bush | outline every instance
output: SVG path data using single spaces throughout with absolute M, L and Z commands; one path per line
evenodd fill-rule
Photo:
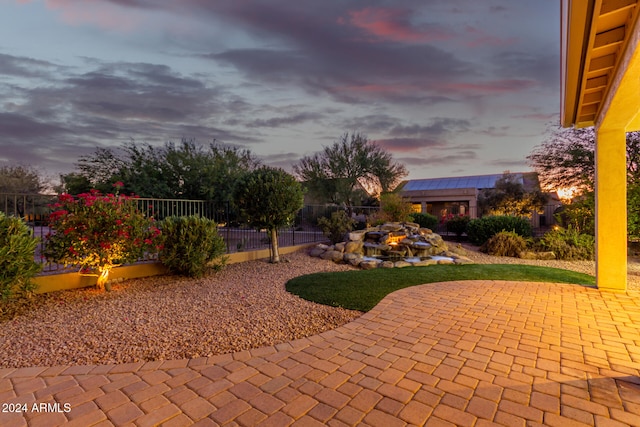
M 6 216 L 0 211 L 0 299 L 7 299 L 35 288 L 30 279 L 41 270 L 41 266 L 34 261 L 36 247 L 38 242 L 33 236 L 31 229 L 19 218 Z
M 595 259 L 595 237 L 587 234 L 582 234 L 576 229 L 570 227 L 566 229 L 561 228 L 547 232 L 538 241 L 536 245 L 536 250 L 551 251 L 556 255 L 556 259 L 571 260 L 591 260 Z
M 479 246 L 483 244 L 496 234 L 502 231 L 512 231 L 523 237 L 532 237 L 532 227 L 529 220 L 521 217 L 507 216 L 488 216 L 481 218 L 472 220 L 468 223 L 467 230 L 467 234 L 471 243 Z
M 47 234 L 44 255 L 51 261 L 80 267 L 82 273 L 98 274 L 97 288 L 109 290 L 108 277 L 113 267 L 134 262 L 147 253 L 155 253 L 161 248 L 157 241 L 160 237 L 160 230 L 155 226 L 153 218 L 148 218 L 138 209 L 133 196 L 126 196 L 110 194 L 102 195 L 98 190 L 93 190 L 89 193 L 83 193 L 76 197 L 66 194 L 59 195 L 58 202 L 50 206 L 55 210 L 49 215 L 49 222 L 52 233 Z M 119 182 L 113 185 L 118 189 L 123 185 Z
M 318 220 L 318 224 L 325 234 L 333 244 L 344 241 L 346 233 L 352 231 L 355 224 L 354 220 L 348 217 L 345 211 L 340 210 L 332 213 L 330 218 L 323 217 Z
M 381 211 L 385 220 L 391 222 L 407 222 L 411 220 L 412 207 L 411 203 L 396 193 L 387 193 L 380 196 Z
M 417 223 L 423 228 L 427 228 L 433 230 L 437 230 L 438 220 L 436 216 L 426 213 L 414 213 L 410 216 L 412 216 L 413 222 Z
M 562 227 L 567 228 L 573 228 L 581 234 L 586 234 L 595 235 L 595 201 L 593 193 L 591 193 L 584 198 L 571 204 L 563 206 L 554 214 L 555 218 Z
M 454 216 L 446 221 L 446 228 L 447 232 L 451 232 L 455 234 L 458 238 L 467 231 L 467 227 L 471 219 L 467 216 Z
M 503 256 L 518 257 L 520 253 L 526 250 L 528 246 L 526 239 L 514 232 L 502 231 L 493 236 L 482 246 L 481 250 L 491 255 L 498 256 Z
M 223 238 L 218 234 L 217 224 L 212 220 L 196 216 L 182 217 L 167 217 L 161 222 L 161 226 L 164 239 L 164 247 L 160 253 L 160 261 L 173 272 L 193 277 L 202 277 L 209 268 L 216 270 L 222 269 L 226 262 L 225 252 L 226 248 Z

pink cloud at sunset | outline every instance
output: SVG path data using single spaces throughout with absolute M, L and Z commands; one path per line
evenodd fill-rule
M 349 11 L 349 23 L 381 39 L 399 42 L 427 42 L 450 39 L 451 35 L 442 29 L 438 29 L 414 28 L 411 22 L 411 11 L 404 9 L 378 8 L 366 8 L 355 11 Z M 342 17 L 338 22 L 345 23 Z
M 470 48 L 474 48 L 486 46 L 507 46 L 516 43 L 517 39 L 516 37 L 501 38 L 496 36 L 491 35 L 485 31 L 482 30 L 475 27 L 467 26 L 465 29 L 464 40 L 465 40 L 464 44 Z
M 512 166 L 501 163 L 497 171 L 495 159 L 525 159 L 531 148 L 540 143 L 548 122 L 558 117 L 559 61 L 560 12 L 556 0 L 390 0 L 298 2 L 283 0 L 0 0 L 0 81 L 0 96 L 4 110 L 0 112 L 0 165 L 28 163 L 56 174 L 72 172 L 79 157 L 132 140 L 158 145 L 188 137 L 206 145 L 213 140 L 248 149 L 270 164 L 288 168 L 299 158 L 321 150 L 345 132 L 360 131 L 407 163 L 412 179 L 452 175 L 466 162 L 465 174 L 495 173 Z
M 134 10 L 124 8 L 112 2 L 99 0 L 85 0 L 81 1 L 69 0 L 44 0 L 44 4 L 48 9 L 56 12 L 63 23 L 74 26 L 85 25 L 90 25 L 109 30 L 114 30 L 128 32 L 133 30 L 141 25 L 142 19 Z M 36 0 L 16 0 L 20 4 L 26 4 Z

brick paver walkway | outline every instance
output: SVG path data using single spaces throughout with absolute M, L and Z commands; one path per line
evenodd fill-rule
M 573 285 L 508 282 L 472 281 L 423 285 L 394 292 L 363 317 L 333 331 L 281 345 L 208 358 L 115 365 L 11 369 L 0 369 L 0 401 L 5 411 L 27 406 L 27 414 L 0 413 L 0 426 L 113 425 L 151 426 L 224 425 L 316 426 L 365 425 L 389 427 L 406 425 L 463 426 L 503 425 L 508 426 L 640 426 L 640 293 L 616 294 Z

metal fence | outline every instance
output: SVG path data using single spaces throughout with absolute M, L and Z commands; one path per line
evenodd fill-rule
M 218 231 L 225 242 L 228 253 L 266 249 L 270 247 L 270 240 L 266 230 L 256 230 L 240 222 L 230 203 L 219 205 L 200 200 L 161 199 L 137 198 L 138 209 L 159 221 L 170 216 L 199 216 L 214 220 L 218 225 Z M 0 210 L 5 214 L 22 218 L 33 230 L 34 236 L 40 240 L 36 253 L 36 259 L 43 264 L 43 272 L 63 271 L 63 266 L 47 262 L 43 255 L 46 236 L 51 231 L 48 225 L 48 216 L 53 210 L 50 206 L 57 201 L 57 196 L 33 194 L 0 194 Z M 278 245 L 282 247 L 325 241 L 325 237 L 317 225 L 317 219 L 339 208 L 328 206 L 316 206 L 306 205 L 297 214 L 292 225 L 279 230 L 278 235 Z
M 266 230 L 256 230 L 240 222 L 239 217 L 230 203 L 218 204 L 201 200 L 136 198 L 138 209 L 159 221 L 170 216 L 199 216 L 214 220 L 218 225 L 218 232 L 224 239 L 228 253 L 270 248 L 270 240 Z M 36 253 L 36 259 L 44 264 L 43 268 L 45 272 L 62 270 L 62 266 L 47 262 L 42 255 L 46 241 L 45 237 L 50 231 L 47 221 L 52 210 L 51 205 L 57 201 L 56 195 L 23 194 L 0 194 L 0 211 L 6 214 L 22 218 L 32 227 L 35 236 L 41 240 Z M 330 217 L 331 213 L 344 208 L 330 205 L 305 205 L 297 214 L 291 226 L 279 230 L 278 237 L 279 246 L 283 247 L 325 241 L 325 237 L 317 225 L 317 220 L 321 217 Z M 531 218 L 534 233 L 539 236 L 555 224 L 554 214 L 561 205 L 550 205 L 545 208 L 543 213 L 535 213 Z M 352 207 L 353 217 L 358 223 L 357 228 L 363 228 L 369 216 L 377 212 L 379 207 L 359 206 Z M 438 218 L 438 225 L 434 231 L 445 236 L 451 234 L 446 231 L 446 218 Z M 468 209 L 463 213 L 451 209 L 447 213 L 453 215 L 467 214 L 473 219 L 477 214 Z

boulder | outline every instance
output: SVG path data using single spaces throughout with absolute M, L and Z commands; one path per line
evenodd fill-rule
M 382 268 L 394 268 L 394 262 L 388 261 L 384 261 L 380 263 L 379 267 Z
M 334 249 L 337 251 L 341 252 L 345 252 L 345 247 L 346 243 L 344 242 L 340 242 L 342 243 L 337 243 L 334 245 Z
M 364 238 L 366 231 L 364 230 L 357 230 L 359 231 L 355 231 L 348 233 L 348 240 L 354 242 L 362 241 Z
M 399 231 L 403 229 L 403 225 L 399 223 L 386 223 L 380 226 L 380 230 L 387 231 Z
M 343 259 L 343 253 L 338 251 L 333 250 L 329 250 L 320 255 L 321 259 L 334 261 L 335 262 L 341 262 Z
M 397 261 L 394 263 L 394 267 L 397 268 L 402 268 L 411 266 L 412 264 L 408 262 L 404 261 Z
M 437 261 L 432 259 L 426 259 L 424 260 L 423 260 L 413 263 L 414 266 L 426 266 L 433 265 L 437 264 Z
M 346 262 L 351 263 L 351 260 L 357 259 L 360 260 L 364 257 L 360 254 L 347 252 L 343 254 L 343 260 Z
M 359 267 L 361 263 L 363 260 L 363 258 L 359 257 L 361 258 L 355 258 L 349 259 L 348 263 L 353 266 L 358 267 Z
M 357 240 L 359 241 L 350 241 L 345 244 L 344 252 L 347 253 L 353 253 L 362 254 L 364 253 L 363 248 L 363 244 L 362 240 Z
M 359 267 L 365 270 L 375 269 L 381 261 L 377 260 L 363 260 L 359 263 Z
M 327 252 L 325 251 L 327 250 L 319 246 L 315 246 L 317 247 L 312 248 L 310 252 L 309 253 L 310 256 L 315 257 L 320 257 L 323 253 Z
M 554 252 L 550 251 L 546 252 L 538 252 L 537 255 L 539 260 L 552 260 L 556 259 L 556 256 Z
M 536 260 L 537 259 L 537 255 L 535 252 L 529 251 L 523 251 L 518 254 L 519 258 L 524 259 L 532 260 Z
M 453 253 L 456 254 L 465 256 L 466 254 L 467 256 L 467 250 L 463 248 L 461 244 L 460 245 L 459 243 L 454 245 L 448 246 L 448 250 Z

